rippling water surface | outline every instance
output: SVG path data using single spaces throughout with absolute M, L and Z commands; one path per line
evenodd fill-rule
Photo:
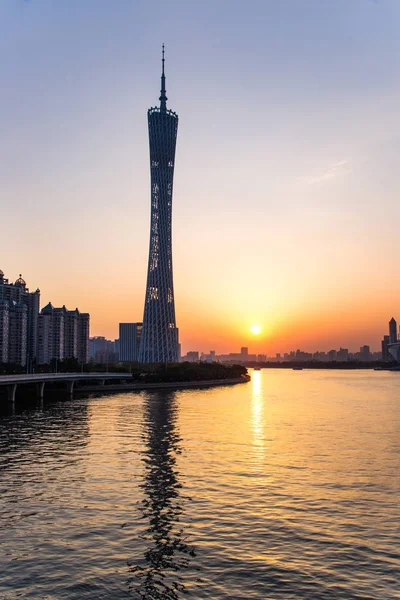
M 252 373 L 251 383 L 205 390 L 124 394 L 46 403 L 42 409 L 17 407 L 14 415 L 4 411 L 0 416 L 0 599 L 176 599 L 188 596 L 197 599 L 341 599 L 386 600 L 399 598 L 400 562 L 399 498 L 400 486 L 400 373 L 265 370 Z

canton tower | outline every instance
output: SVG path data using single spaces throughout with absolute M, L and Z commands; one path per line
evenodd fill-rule
M 160 106 L 149 108 L 148 116 L 151 186 L 151 215 L 149 257 L 142 333 L 139 351 L 139 362 L 144 363 L 178 362 L 178 331 L 176 327 L 173 282 L 172 253 L 172 201 L 174 168 L 178 121 L 178 115 L 167 108 L 164 65 L 164 44 L 162 50 L 162 66 Z

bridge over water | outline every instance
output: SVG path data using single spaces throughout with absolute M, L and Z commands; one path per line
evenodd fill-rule
M 14 404 L 17 387 L 21 385 L 34 384 L 36 388 L 36 394 L 39 399 L 43 399 L 45 386 L 46 383 L 65 383 L 67 393 L 71 396 L 73 395 L 74 387 L 77 382 L 88 385 L 91 382 L 97 382 L 99 389 L 107 389 L 108 384 L 113 384 L 117 382 L 123 384 L 132 378 L 131 373 L 110 373 L 69 373 L 37 374 L 24 374 L 0 376 L 0 390 L 6 390 L 7 399 L 9 403 Z

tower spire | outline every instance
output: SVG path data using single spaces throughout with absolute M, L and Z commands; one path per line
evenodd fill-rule
M 166 111 L 166 103 L 167 99 L 165 85 L 165 74 L 164 70 L 165 58 L 165 54 L 164 43 L 162 46 L 162 65 L 161 86 L 161 94 L 159 98 L 160 102 L 160 108 L 162 112 Z

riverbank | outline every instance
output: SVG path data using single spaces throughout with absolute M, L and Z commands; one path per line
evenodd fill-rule
M 102 394 L 109 393 L 114 393 L 117 391 L 145 391 L 169 389 L 188 389 L 233 385 L 244 383 L 248 383 L 251 379 L 249 375 L 244 375 L 239 378 L 221 379 L 198 381 L 176 382 L 148 383 L 133 383 L 113 384 L 105 386 L 99 385 L 81 386 L 75 386 L 74 390 L 74 394 L 83 393 L 81 394 L 97 392 Z
M 250 363 L 246 364 L 246 368 L 275 369 L 291 369 L 296 368 L 322 370 L 396 370 L 399 368 L 395 362 L 387 363 L 380 361 L 363 362 L 357 361 L 350 361 L 340 362 L 334 361 L 330 362 L 302 361 L 292 361 L 288 362 L 277 362 L 255 363 Z

